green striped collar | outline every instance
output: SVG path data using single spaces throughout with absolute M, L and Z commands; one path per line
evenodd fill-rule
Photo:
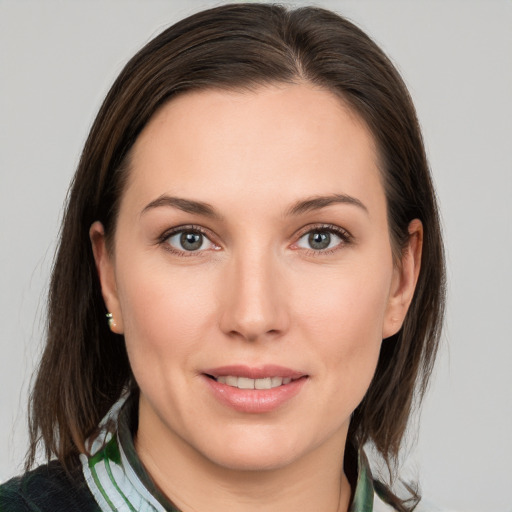
M 130 425 L 130 421 L 133 405 L 126 394 L 113 407 L 99 426 L 99 434 L 86 442 L 92 456 L 80 455 L 85 479 L 102 512 L 180 512 L 177 508 L 158 490 L 147 473 L 135 451 Z M 349 512 L 373 512 L 374 491 L 371 473 L 365 454 L 361 451 L 358 456 L 358 471 L 357 482 L 353 499 Z

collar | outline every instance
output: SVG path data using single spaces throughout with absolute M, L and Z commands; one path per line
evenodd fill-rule
M 98 427 L 98 433 L 85 442 L 91 456 L 81 454 L 82 469 L 87 484 L 102 512 L 180 512 L 156 487 L 149 476 L 136 453 L 130 426 L 130 421 L 134 405 L 128 393 L 124 393 L 107 414 Z M 374 491 L 372 478 L 367 458 L 361 449 L 358 454 L 358 473 L 356 486 L 349 512 L 373 512 Z
M 361 448 L 358 453 L 357 476 L 357 480 L 353 499 L 348 512 L 372 512 L 373 510 L 374 494 L 373 481 L 368 461 L 364 452 Z

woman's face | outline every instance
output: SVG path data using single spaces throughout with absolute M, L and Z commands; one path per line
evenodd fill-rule
M 139 437 L 149 439 L 162 449 L 189 450 L 201 459 L 225 468 L 246 469 L 278 468 L 327 449 L 342 454 L 350 417 L 367 390 L 375 370 L 382 339 L 396 332 L 402 323 L 415 283 L 414 258 L 406 258 L 399 271 L 393 264 L 386 214 L 386 205 L 373 138 L 358 117 L 330 92 L 306 84 L 273 86 L 240 93 L 212 90 L 185 94 L 165 105 L 143 130 L 133 149 L 129 179 L 121 202 L 112 257 L 106 252 L 100 223 L 93 224 L 91 234 L 105 301 L 116 322 L 115 330 L 124 334 L 131 366 L 141 391 Z

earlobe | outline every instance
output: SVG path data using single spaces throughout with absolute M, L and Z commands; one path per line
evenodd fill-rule
M 105 234 L 103 226 L 98 220 L 90 226 L 89 235 L 96 266 L 101 287 L 102 295 L 108 312 L 106 320 L 111 330 L 117 334 L 123 334 L 124 330 L 121 310 L 118 296 L 113 262 L 112 257 L 107 248 Z
M 402 259 L 395 269 L 386 314 L 384 321 L 382 337 L 384 339 L 395 334 L 400 330 L 413 297 L 417 282 L 421 265 L 421 260 L 423 240 L 423 225 L 419 219 L 415 219 L 410 222 L 408 229 L 409 233 L 409 239 L 407 244 L 402 253 Z

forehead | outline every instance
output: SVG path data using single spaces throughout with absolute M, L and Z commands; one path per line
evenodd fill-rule
M 164 193 L 185 196 L 192 194 L 197 198 L 209 201 L 213 198 L 244 197 L 248 200 L 265 194 L 274 201 L 277 189 L 279 198 L 292 200 L 308 191 L 309 195 L 339 193 L 359 194 L 372 183 L 378 186 L 380 182 L 374 139 L 363 121 L 337 96 L 326 90 L 308 84 L 267 86 L 248 92 L 213 90 L 186 93 L 170 101 L 159 110 L 144 129 L 133 147 L 128 192 L 136 192 L 141 202 L 149 201 Z

